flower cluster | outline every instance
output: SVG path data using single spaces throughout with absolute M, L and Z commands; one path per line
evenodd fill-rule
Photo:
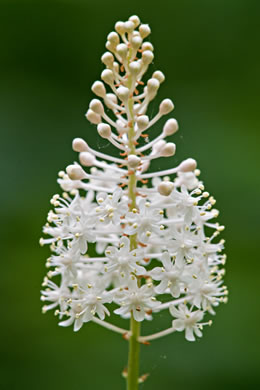
M 53 309 L 60 320 L 59 325 L 64 326 L 73 325 L 76 332 L 84 323 L 92 321 L 130 337 L 131 333 L 104 320 L 110 315 L 112 302 L 114 313 L 124 318 L 132 317 L 138 322 L 152 319 L 154 314 L 167 309 L 173 318 L 170 328 L 153 335 L 139 337 L 142 343 L 176 331 L 185 331 L 186 340 L 192 341 L 201 336 L 203 325 L 211 324 L 211 320 L 202 321 L 207 313 L 214 314 L 219 302 L 227 302 L 227 289 L 223 284 L 224 266 L 226 257 L 222 252 L 224 240 L 217 241 L 217 236 L 225 228 L 214 221 L 219 212 L 213 208 L 216 200 L 205 189 L 198 177 L 200 173 L 195 160 L 188 158 L 176 167 L 161 171 L 147 171 L 154 159 L 174 156 L 176 148 L 175 144 L 165 140 L 179 129 L 176 119 L 171 118 L 166 121 L 159 136 L 152 138 L 152 126 L 175 108 L 170 99 L 164 99 L 159 106 L 158 112 L 152 119 L 147 115 L 148 105 L 155 97 L 165 78 L 161 71 L 155 71 L 145 84 L 142 79 L 154 57 L 152 44 L 144 39 L 150 34 L 149 25 L 141 24 L 137 16 L 131 16 L 128 21 L 116 23 L 115 30 L 107 36 L 106 51 L 101 59 L 107 68 L 101 74 L 101 81 L 95 81 L 91 89 L 98 98 L 91 101 L 86 116 L 102 138 L 106 139 L 119 150 L 120 156 L 114 157 L 93 149 L 81 138 L 74 139 L 73 148 L 79 155 L 79 162 L 68 166 L 65 171 L 60 172 L 58 181 L 63 191 L 62 195 L 54 195 L 51 201 L 53 208 L 49 213 L 43 231 L 49 238 L 39 240 L 41 244 L 50 244 L 51 254 L 46 265 L 50 269 L 43 282 L 42 301 L 49 302 L 42 307 L 44 312 Z M 88 243 L 95 243 L 96 257 L 89 255 Z

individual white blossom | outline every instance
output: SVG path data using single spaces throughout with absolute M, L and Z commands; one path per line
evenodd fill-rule
M 195 160 L 190 157 L 173 167 L 176 145 L 171 141 L 179 127 L 176 119 L 168 116 L 174 108 L 172 101 L 166 98 L 159 104 L 154 116 L 150 116 L 149 103 L 154 100 L 165 78 L 161 71 L 155 70 L 149 78 L 144 77 L 154 59 L 154 48 L 146 38 L 150 33 L 150 26 L 141 24 L 138 16 L 133 16 L 126 22 L 118 22 L 113 32 L 108 35 L 105 54 L 100 58 L 105 66 L 100 79 L 94 82 L 91 89 L 96 96 L 90 103 L 86 115 L 91 127 L 117 150 L 117 154 L 110 155 L 90 147 L 85 140 L 78 138 L 73 139 L 73 149 L 78 155 L 79 162 L 74 162 L 58 173 L 58 182 L 61 188 L 61 194 L 55 194 L 51 200 L 52 209 L 49 213 L 43 231 L 47 237 L 40 239 L 40 245 L 50 245 L 51 254 L 46 261 L 47 275 L 44 279 L 41 299 L 44 303 L 43 312 L 53 309 L 58 317 L 60 326 L 72 326 L 76 332 L 86 323 L 92 321 L 124 335 L 131 333 L 106 321 L 111 311 L 126 320 L 132 316 L 137 321 L 156 320 L 156 314 L 169 309 L 173 319 L 168 329 L 149 336 L 140 336 L 139 341 L 144 342 L 178 331 L 184 331 L 187 340 L 192 341 L 202 336 L 203 325 L 211 324 L 210 320 L 202 323 L 203 318 L 215 312 L 216 307 L 227 300 L 227 288 L 223 283 L 225 256 L 222 252 L 224 248 L 224 240 L 217 238 L 224 228 L 215 220 L 219 213 L 215 206 L 216 200 L 205 189 Z M 166 158 L 172 156 L 170 167 L 164 170 L 154 170 L 153 161 L 158 158 Z M 167 117 L 158 136 L 152 137 L 152 127 L 165 116 Z

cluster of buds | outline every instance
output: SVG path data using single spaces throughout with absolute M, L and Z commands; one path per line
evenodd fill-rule
M 157 114 L 151 119 L 147 113 L 149 104 L 155 97 L 166 76 L 160 71 L 155 71 L 145 84 L 142 79 L 154 58 L 154 47 L 147 39 L 150 33 L 149 25 L 140 24 L 138 16 L 131 16 L 127 22 L 117 22 L 114 31 L 107 36 L 106 51 L 101 58 L 106 68 L 101 75 L 101 81 L 95 81 L 91 89 L 97 97 L 90 102 L 86 117 L 97 130 L 98 134 L 120 151 L 117 158 L 91 148 L 82 138 L 73 139 L 73 150 L 79 153 L 79 160 L 59 173 L 58 181 L 63 191 L 62 195 L 54 195 L 51 201 L 53 206 L 43 230 L 50 237 L 40 240 L 40 244 L 49 244 L 52 254 L 47 260 L 48 273 L 43 282 L 42 301 L 49 302 L 42 307 L 44 312 L 54 308 L 61 326 L 73 325 L 75 331 L 79 330 L 86 322 L 93 321 L 127 337 L 131 337 L 131 330 L 122 329 L 108 321 L 111 302 L 115 314 L 127 319 L 132 316 L 136 322 L 153 319 L 159 312 L 168 310 L 172 317 L 169 328 L 148 336 L 140 336 L 139 341 L 144 343 L 176 331 L 185 331 L 186 340 L 192 341 L 201 336 L 204 325 L 210 325 L 212 321 L 204 318 L 208 314 L 215 314 L 215 307 L 227 300 L 227 289 L 223 284 L 224 266 L 226 257 L 222 252 L 224 240 L 217 241 L 217 236 L 225 228 L 213 220 L 219 215 L 214 207 L 215 199 L 206 192 L 200 180 L 196 160 L 188 158 L 175 167 L 160 171 L 152 171 L 152 160 L 163 157 L 172 157 L 176 150 L 175 144 L 167 140 L 179 129 L 175 118 L 166 119 L 159 136 L 152 138 L 152 128 L 162 117 L 171 113 L 174 108 L 173 102 L 167 98 L 160 103 Z M 95 243 L 96 257 L 88 255 L 88 243 Z

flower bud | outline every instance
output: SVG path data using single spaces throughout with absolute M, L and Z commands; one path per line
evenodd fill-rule
M 138 129 L 141 130 L 141 131 L 146 129 L 149 124 L 149 117 L 145 115 L 142 115 L 138 117 L 137 120 Z
M 129 90 L 129 89 L 123 86 L 120 86 L 117 90 L 117 94 L 120 100 L 123 102 L 127 100 L 129 96 L 130 91 Z
M 168 181 L 162 181 L 157 188 L 159 193 L 164 196 L 169 196 L 173 190 L 174 188 L 174 186 L 172 182 Z
M 165 81 L 165 77 L 163 73 L 160 71 L 155 71 L 152 76 L 152 77 L 157 79 L 160 83 L 163 83 Z
M 90 102 L 90 106 L 89 106 L 92 111 L 97 114 L 102 116 L 104 113 L 104 109 L 103 105 L 100 100 L 96 99 L 94 99 Z
M 134 15 L 130 17 L 129 20 L 130 21 L 134 23 L 134 28 L 137 28 L 139 26 L 140 22 L 140 20 L 138 16 Z
M 154 56 L 152 52 L 153 51 L 147 50 L 143 52 L 142 55 L 142 60 L 145 65 L 148 65 L 153 61 L 154 57 Z
M 113 109 L 114 108 L 112 103 L 117 104 L 117 99 L 116 95 L 112 93 L 108 93 L 107 95 L 106 93 L 105 100 L 106 106 L 111 109 Z
M 97 124 L 101 122 L 101 116 L 95 113 L 93 110 L 89 109 L 85 115 L 88 120 L 93 124 Z
M 152 78 L 148 80 L 147 84 L 147 88 L 148 94 L 152 94 L 156 93 L 160 86 L 160 84 L 158 80 L 154 78 Z
M 122 59 L 125 59 L 127 57 L 128 49 L 127 45 L 123 43 L 122 43 L 118 45 L 117 44 L 116 50 L 118 54 L 119 54 Z
M 114 80 L 114 75 L 112 71 L 108 69 L 106 69 L 102 71 L 101 75 L 101 79 L 106 83 L 109 85 L 113 84 Z
M 105 45 L 106 49 L 112 52 L 114 52 L 116 47 L 117 46 L 113 45 L 110 41 L 107 41 Z
M 165 157 L 169 157 L 174 155 L 176 150 L 176 145 L 173 143 L 166 143 L 166 145 L 161 149 L 160 154 L 161 156 Z
M 79 159 L 80 161 L 83 166 L 85 166 L 89 167 L 95 165 L 95 156 L 92 154 L 88 152 L 82 152 L 81 154 L 80 152 Z
M 197 166 L 197 162 L 193 159 L 191 158 L 189 158 L 185 160 L 179 165 L 178 170 L 181 172 L 189 172 L 195 170 Z
M 66 171 L 68 175 L 71 180 L 80 180 L 84 179 L 86 175 L 84 171 L 81 166 L 77 164 L 72 164 L 74 165 L 69 165 L 66 169 Z
M 125 23 L 121 21 L 117 22 L 115 25 L 115 29 L 117 32 L 118 33 L 121 35 L 123 35 L 125 32 Z
M 163 135 L 165 136 L 169 136 L 174 134 L 178 129 L 178 123 L 176 119 L 172 118 L 172 119 L 167 120 L 163 128 Z
M 157 153 L 161 152 L 161 151 L 166 144 L 166 141 L 162 140 L 157 141 L 152 147 L 153 153 L 157 154 Z
M 112 68 L 113 66 L 114 60 L 114 56 L 110 52 L 106 52 L 102 55 L 101 60 L 108 68 Z
M 104 123 L 100 123 L 97 127 L 98 132 L 101 137 L 106 139 L 110 137 L 111 135 L 111 129 L 110 125 Z
M 129 66 L 130 73 L 135 76 L 137 76 L 141 69 L 141 66 L 139 62 L 135 61 L 134 61 L 130 63 Z
M 116 32 L 113 32 L 109 33 L 109 34 L 107 38 L 108 41 L 112 43 L 111 44 L 115 46 L 119 44 L 120 40 L 118 34 Z
M 130 33 L 134 30 L 135 26 L 134 22 L 129 20 L 128 21 L 124 23 L 124 27 L 126 32 L 129 33 Z
M 161 103 L 159 109 L 160 114 L 162 115 L 166 115 L 171 112 L 174 108 L 174 106 L 173 102 L 169 99 L 164 99 Z
M 144 42 L 142 46 L 142 50 L 144 51 L 148 50 L 149 51 L 154 51 L 154 49 L 153 45 L 149 42 Z
M 151 30 L 148 24 L 143 24 L 139 26 L 139 30 L 140 34 L 143 39 L 147 37 L 151 32 Z
M 142 38 L 139 36 L 134 36 L 131 40 L 131 44 L 134 50 L 138 50 L 142 43 Z
M 91 88 L 92 92 L 98 96 L 104 98 L 106 94 L 106 90 L 104 84 L 100 81 L 95 81 Z
M 128 158 L 128 164 L 130 168 L 134 168 L 138 167 L 139 163 L 140 165 L 141 160 L 138 156 L 134 155 L 129 155 Z
M 88 151 L 88 144 L 81 138 L 75 138 L 72 143 L 72 147 L 74 151 L 79 152 L 83 152 Z

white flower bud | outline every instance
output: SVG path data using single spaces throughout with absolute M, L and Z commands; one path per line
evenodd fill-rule
M 130 91 L 129 90 L 129 89 L 123 86 L 120 86 L 117 90 L 117 94 L 120 100 L 123 102 L 127 100 L 129 96 Z
M 112 68 L 113 66 L 114 60 L 114 56 L 110 52 L 106 52 L 102 55 L 101 60 L 108 68 Z
M 174 188 L 174 186 L 172 182 L 168 181 L 162 181 L 157 188 L 159 193 L 164 196 L 169 196 L 173 190 Z
M 129 70 L 132 75 L 137 76 L 141 69 L 141 66 L 139 62 L 135 61 L 133 63 L 132 61 L 129 65 Z
M 110 137 L 111 135 L 111 129 L 110 125 L 104 123 L 100 123 L 97 127 L 98 132 L 101 137 L 106 139 Z
M 122 44 L 117 45 L 116 49 L 117 53 L 121 56 L 122 59 L 125 59 L 127 57 L 128 49 L 127 45 L 123 43 L 120 43 Z
M 152 77 L 157 79 L 160 83 L 163 83 L 165 81 L 165 77 L 163 73 L 160 71 L 155 71 L 152 76 Z
M 142 60 L 145 65 L 148 65 L 153 61 L 154 57 L 154 56 L 152 52 L 153 51 L 147 50 L 143 52 L 142 55 Z
M 86 175 L 84 171 L 81 166 L 77 164 L 72 164 L 74 165 L 69 165 L 66 169 L 66 171 L 68 175 L 71 180 L 80 180 L 84 179 Z
M 121 35 L 123 35 L 125 32 L 125 23 L 121 21 L 120 21 L 116 23 L 115 26 L 115 30 Z
M 101 116 L 95 113 L 93 110 L 89 109 L 85 115 L 88 120 L 93 124 L 97 124 L 101 122 Z
M 126 32 L 129 33 L 130 33 L 134 30 L 135 26 L 134 22 L 129 20 L 128 21 L 124 23 L 124 27 Z
M 128 158 L 128 164 L 130 168 L 134 168 L 138 167 L 139 163 L 140 165 L 141 160 L 138 156 L 134 155 L 129 155 Z
M 88 144 L 81 138 L 75 138 L 72 143 L 72 147 L 74 151 L 79 152 L 83 152 L 88 151 Z
M 178 123 L 176 119 L 172 118 L 172 119 L 167 120 L 163 128 L 163 132 L 164 136 L 169 136 L 174 134 L 178 129 Z
M 106 90 L 104 84 L 100 81 L 95 81 L 91 88 L 92 92 L 96 94 L 98 96 L 104 98 L 106 94 Z
M 131 40 L 131 44 L 134 50 L 138 50 L 142 43 L 142 38 L 139 36 L 134 36 Z
M 113 44 L 109 41 L 107 41 L 105 45 L 106 49 L 112 52 L 114 52 L 116 47 L 117 46 Z
M 139 31 L 142 38 L 146 38 L 151 32 L 151 30 L 148 24 L 143 24 L 139 26 Z
M 169 99 L 164 99 L 161 103 L 159 109 L 160 114 L 162 115 L 166 115 L 171 112 L 174 108 L 174 106 L 173 102 Z
M 114 62 L 113 64 L 113 68 L 114 72 L 119 73 L 119 66 L 118 62 Z
M 112 45 L 116 46 L 117 45 L 119 44 L 120 40 L 118 34 L 116 32 L 113 32 L 109 33 L 109 34 L 107 38 L 108 41 L 112 43 Z
M 142 50 L 144 51 L 148 50 L 149 51 L 154 51 L 154 49 L 153 45 L 149 42 L 144 42 L 142 46 Z
M 103 105 L 100 100 L 96 99 L 93 99 L 90 103 L 89 108 L 97 114 L 102 116 L 104 113 L 104 109 Z
M 147 84 L 147 88 L 148 94 L 152 94 L 156 93 L 160 86 L 160 84 L 158 80 L 154 78 L 152 78 L 148 80 Z
M 145 130 L 149 124 L 149 117 L 145 115 L 142 115 L 137 118 L 137 125 L 140 130 Z
M 157 141 L 152 147 L 153 153 L 157 154 L 157 153 L 161 152 L 161 151 L 166 144 L 166 141 L 162 140 Z
M 174 155 L 176 150 L 176 145 L 173 143 L 166 143 L 166 145 L 161 149 L 160 154 L 161 156 L 165 157 L 169 157 Z
M 129 20 L 130 21 L 134 23 L 134 27 L 137 28 L 139 26 L 140 22 L 140 20 L 138 16 L 134 15 L 130 17 Z
M 177 169 L 181 172 L 189 172 L 195 170 L 197 166 L 197 162 L 193 159 L 192 158 L 188 158 L 181 163 L 178 168 L 180 169 Z
M 101 79 L 106 83 L 109 85 L 113 84 L 114 80 L 114 75 L 112 71 L 108 69 L 106 69 L 102 71 L 101 75 Z
M 89 167 L 94 165 L 95 163 L 95 156 L 92 154 L 88 152 L 84 152 L 80 153 L 79 157 L 80 163 L 84 166 L 85 166 Z
M 117 99 L 116 95 L 112 93 L 107 93 L 109 94 L 106 94 L 105 98 L 105 102 L 108 108 L 113 109 L 113 107 L 114 109 L 113 104 L 111 104 L 111 102 L 115 104 L 117 104 Z

